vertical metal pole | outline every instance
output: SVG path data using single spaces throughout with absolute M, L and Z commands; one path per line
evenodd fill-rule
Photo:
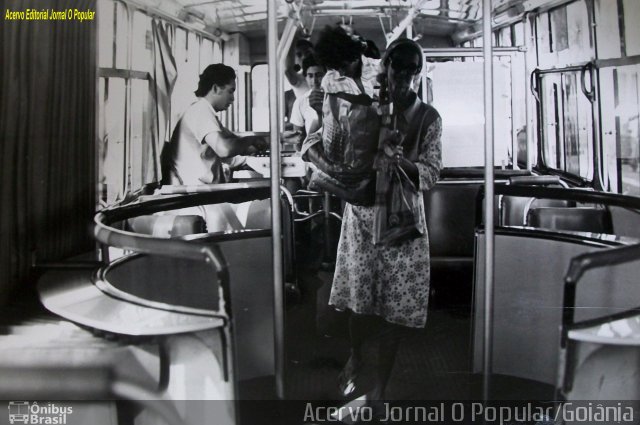
M 485 283 L 483 348 L 484 352 L 483 361 L 483 399 L 488 401 L 490 394 L 490 381 L 492 370 L 492 334 L 493 312 L 494 256 L 494 153 L 493 102 L 493 76 L 492 21 L 491 16 L 492 4 L 491 0 L 483 0 L 483 43 L 484 77 L 485 151 L 485 197 L 484 201 L 485 219 L 485 272 L 484 277 Z
M 530 89 L 525 89 L 525 96 L 526 134 L 527 141 L 526 146 L 527 153 L 526 160 L 526 169 L 531 171 L 532 167 L 532 153 L 534 145 L 534 140 L 536 132 L 534 131 L 535 121 L 532 114 L 535 108 L 534 100 Z M 532 61 L 533 50 L 536 48 L 534 42 L 533 44 L 531 26 L 528 11 L 524 16 L 523 20 L 524 28 L 524 38 L 526 50 L 524 54 L 525 60 L 525 77 L 529 83 L 531 81 L 528 77 L 535 67 L 535 61 Z
M 285 28 L 277 48 L 277 56 L 279 69 L 278 82 L 284 93 L 284 86 L 285 76 L 284 74 L 287 56 L 290 50 L 292 42 L 295 36 L 297 28 L 296 25 L 296 21 L 291 18 L 288 18 Z M 283 95 L 278 97 L 278 104 L 279 116 L 284 118 L 285 114 L 285 96 Z M 284 119 L 280 119 L 278 124 L 280 133 L 284 130 Z
M 269 86 L 270 147 L 271 153 L 270 161 L 271 191 L 271 216 L 273 263 L 274 305 L 274 342 L 276 393 L 278 398 L 284 398 L 284 298 L 283 265 L 280 192 L 280 159 L 279 126 L 280 119 L 278 104 L 278 98 L 282 96 L 279 85 L 279 76 L 277 52 L 278 37 L 277 22 L 277 7 L 276 0 L 268 0 L 268 64 Z

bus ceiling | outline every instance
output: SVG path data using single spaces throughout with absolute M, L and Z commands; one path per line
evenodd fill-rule
M 340 22 L 353 25 L 358 32 L 383 44 L 387 44 L 407 31 L 410 37 L 415 38 L 426 36 L 446 37 L 456 44 L 481 36 L 482 0 L 411 0 L 405 1 L 373 0 L 278 0 L 279 36 L 283 36 L 287 27 L 285 21 L 292 21 L 301 34 L 311 37 L 315 29 Z M 264 38 L 267 15 L 266 1 L 262 0 L 186 0 L 179 2 L 172 0 L 122 0 L 132 7 L 143 9 L 148 14 L 155 15 L 207 35 L 216 40 L 227 40 L 230 33 L 240 32 L 249 38 Z M 497 28 L 519 21 L 529 12 L 538 12 L 567 3 L 574 0 L 493 0 L 493 26 Z

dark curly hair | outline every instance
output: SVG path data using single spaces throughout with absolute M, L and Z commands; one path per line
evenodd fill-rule
M 360 58 L 364 51 L 364 44 L 353 38 L 342 28 L 338 26 L 335 27 L 327 26 L 320 34 L 319 38 L 315 46 L 315 56 L 318 62 L 327 68 L 337 70 L 346 64 Z
M 203 97 L 210 91 L 214 84 L 220 86 L 220 87 L 230 83 L 235 80 L 236 76 L 235 69 L 220 63 L 207 66 L 200 76 L 197 90 L 195 92 L 196 97 Z
M 324 69 L 324 65 L 319 64 L 314 55 L 310 55 L 308 56 L 307 56 L 303 59 L 302 64 L 303 75 L 306 75 L 308 68 L 315 66 L 322 66 Z

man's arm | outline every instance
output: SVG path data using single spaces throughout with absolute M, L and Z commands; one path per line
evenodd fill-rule
M 285 59 L 285 71 L 284 73 L 287 80 L 292 87 L 297 87 L 305 81 L 303 76 L 299 71 L 299 67 L 296 71 L 295 61 L 294 48 L 295 47 L 291 46 L 287 55 Z
M 269 146 L 264 138 L 259 136 L 239 136 L 224 128 L 220 128 L 222 130 L 209 133 L 205 136 L 205 141 L 219 157 L 224 158 L 240 155 L 253 153 L 264 150 Z

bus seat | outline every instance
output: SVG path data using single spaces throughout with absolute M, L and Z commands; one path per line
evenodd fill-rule
M 283 195 L 281 199 L 282 229 L 282 234 L 285 278 L 287 282 L 295 283 L 295 248 L 294 221 L 292 199 L 286 190 L 282 188 Z M 259 200 L 251 201 L 247 215 L 245 229 L 271 229 L 271 203 L 270 199 Z
M 572 201 L 552 199 L 542 199 L 530 197 L 505 196 L 501 198 L 499 206 L 500 216 L 500 225 L 505 226 L 522 226 L 526 225 L 527 212 L 532 208 L 549 207 L 565 208 L 575 206 Z
M 529 210 L 527 217 L 527 226 L 556 230 L 582 231 L 586 232 L 612 234 L 613 230 L 611 216 L 609 210 L 604 208 L 580 207 L 571 208 L 555 207 L 537 207 Z
M 570 207 L 576 205 L 570 201 L 550 199 L 538 199 L 531 197 L 507 196 L 500 196 L 498 202 L 499 220 L 497 224 L 504 226 L 524 226 L 526 223 L 527 213 L 530 208 L 541 207 Z M 544 175 L 546 176 L 533 175 L 531 176 L 513 176 L 509 178 L 508 184 L 512 185 L 533 186 L 562 187 L 568 187 L 558 176 Z
M 456 304 L 466 305 L 471 302 L 471 285 L 473 273 L 476 205 L 477 197 L 480 187 L 480 183 L 462 183 L 446 184 L 439 183 L 424 194 L 426 219 L 429 235 L 431 270 L 431 289 L 432 305 L 450 306 Z
M 476 199 L 480 186 L 479 184 L 438 184 L 425 193 L 425 208 L 430 244 L 430 251 L 433 263 L 441 259 L 452 261 L 456 259 L 462 262 L 472 261 L 474 252 L 474 238 Z
M 128 219 L 128 225 L 134 232 L 164 238 L 178 237 L 198 233 L 207 233 L 206 223 L 203 217 L 195 215 L 146 215 Z

